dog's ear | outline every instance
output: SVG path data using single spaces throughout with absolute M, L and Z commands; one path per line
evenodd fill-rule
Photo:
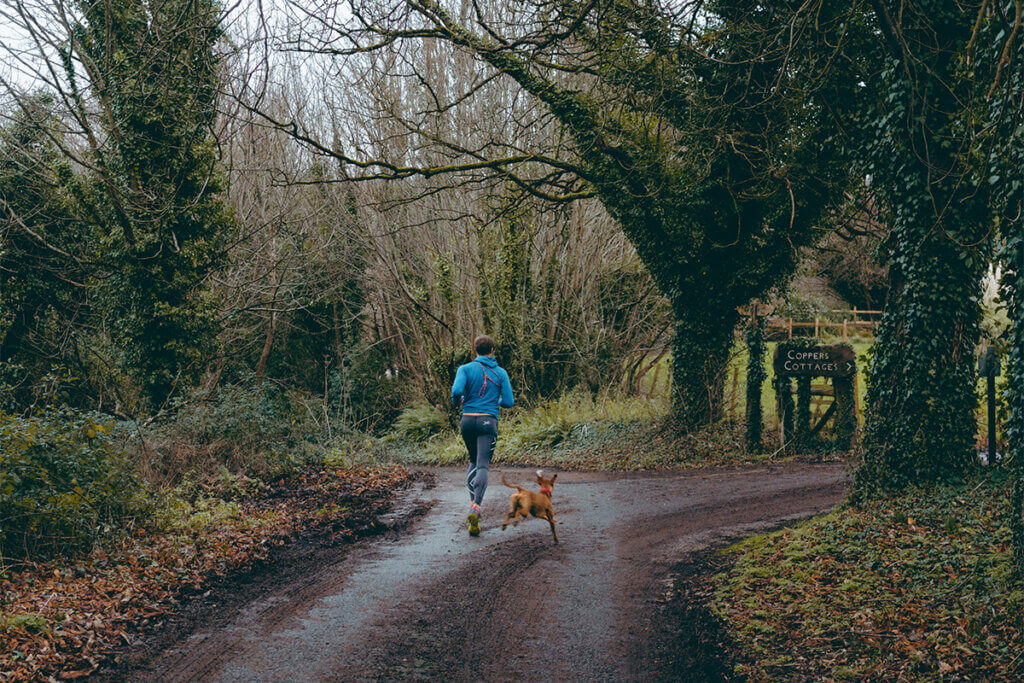
M 551 480 L 552 485 L 557 478 L 557 473 L 553 475 L 551 479 Z

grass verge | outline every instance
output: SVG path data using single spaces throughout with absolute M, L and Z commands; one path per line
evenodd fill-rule
M 789 529 L 747 539 L 727 550 L 737 558 L 731 569 L 716 576 L 713 609 L 725 622 L 737 655 L 736 673 L 751 680 L 930 680 L 966 678 L 977 680 L 1019 680 L 1024 674 L 1024 587 L 1012 579 L 1007 482 L 999 472 L 967 486 L 948 486 L 871 500 L 859 506 L 849 506 Z
M 335 543 L 353 539 L 373 526 L 377 516 L 389 508 L 395 491 L 410 481 L 412 475 L 398 467 L 349 470 L 328 468 L 303 469 L 288 480 L 255 489 L 251 495 L 231 501 L 218 497 L 178 498 L 168 502 L 156 528 L 138 528 L 118 541 L 105 544 L 83 557 L 25 564 L 14 572 L 0 574 L 0 679 L 11 681 L 84 678 L 94 672 L 118 646 L 134 643 L 140 634 L 155 627 L 182 597 L 202 591 L 214 580 L 246 569 L 266 559 L 273 548 L 306 533 L 328 534 Z
M 682 435 L 667 422 L 667 402 L 632 397 L 592 399 L 589 395 L 573 392 L 537 408 L 507 411 L 502 414 L 494 464 L 551 467 L 575 470 L 645 470 L 746 465 L 793 460 L 795 455 L 780 456 L 768 450 L 762 453 L 748 453 L 745 448 L 742 422 L 722 421 L 712 426 Z M 426 439 L 404 438 L 393 434 L 382 442 L 381 457 L 404 464 L 431 465 L 461 464 L 466 461 L 466 450 L 460 436 L 444 428 Z M 416 429 L 412 434 L 420 434 L 424 430 Z M 836 460 L 837 455 L 825 456 Z

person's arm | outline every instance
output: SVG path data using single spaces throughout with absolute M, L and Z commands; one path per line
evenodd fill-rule
M 502 369 L 501 371 L 503 380 L 501 388 L 501 395 L 499 403 L 500 407 L 507 408 L 513 407 L 514 403 L 514 399 L 510 383 L 507 372 Z
M 459 405 L 464 401 L 466 391 L 467 379 L 465 371 L 465 366 L 460 366 L 457 371 L 451 391 L 452 404 Z

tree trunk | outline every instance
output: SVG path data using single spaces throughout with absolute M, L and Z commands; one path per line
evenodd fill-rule
M 694 297 L 686 297 L 687 302 L 677 301 L 675 307 L 675 334 L 672 345 L 672 378 L 673 418 L 678 427 L 686 431 L 712 424 L 721 417 L 723 391 L 733 339 L 733 333 L 739 317 L 734 308 L 718 309 L 688 307 Z
M 270 319 L 266 331 L 264 344 L 255 370 L 256 377 L 261 380 L 264 378 L 267 364 L 274 340 L 275 336 L 277 320 L 276 312 L 270 312 Z
M 857 478 L 860 485 L 870 488 L 898 489 L 908 485 L 956 479 L 964 475 L 973 462 L 975 437 L 977 431 L 975 349 L 979 339 L 981 284 L 985 259 L 933 228 L 934 218 L 920 216 L 916 226 L 897 226 L 891 262 L 900 264 L 878 333 L 872 367 L 864 441 L 864 459 Z

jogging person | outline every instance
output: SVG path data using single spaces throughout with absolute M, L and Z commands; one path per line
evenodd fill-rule
M 475 338 L 474 345 L 477 356 L 475 360 L 459 367 L 451 390 L 452 402 L 462 407 L 461 433 L 469 455 L 467 486 L 470 492 L 471 502 L 468 518 L 470 535 L 479 535 L 480 506 L 486 489 L 490 462 L 494 452 L 498 431 L 498 418 L 501 407 L 512 408 L 514 400 L 507 372 L 498 365 L 494 357 L 494 341 L 490 336 L 482 335 Z

